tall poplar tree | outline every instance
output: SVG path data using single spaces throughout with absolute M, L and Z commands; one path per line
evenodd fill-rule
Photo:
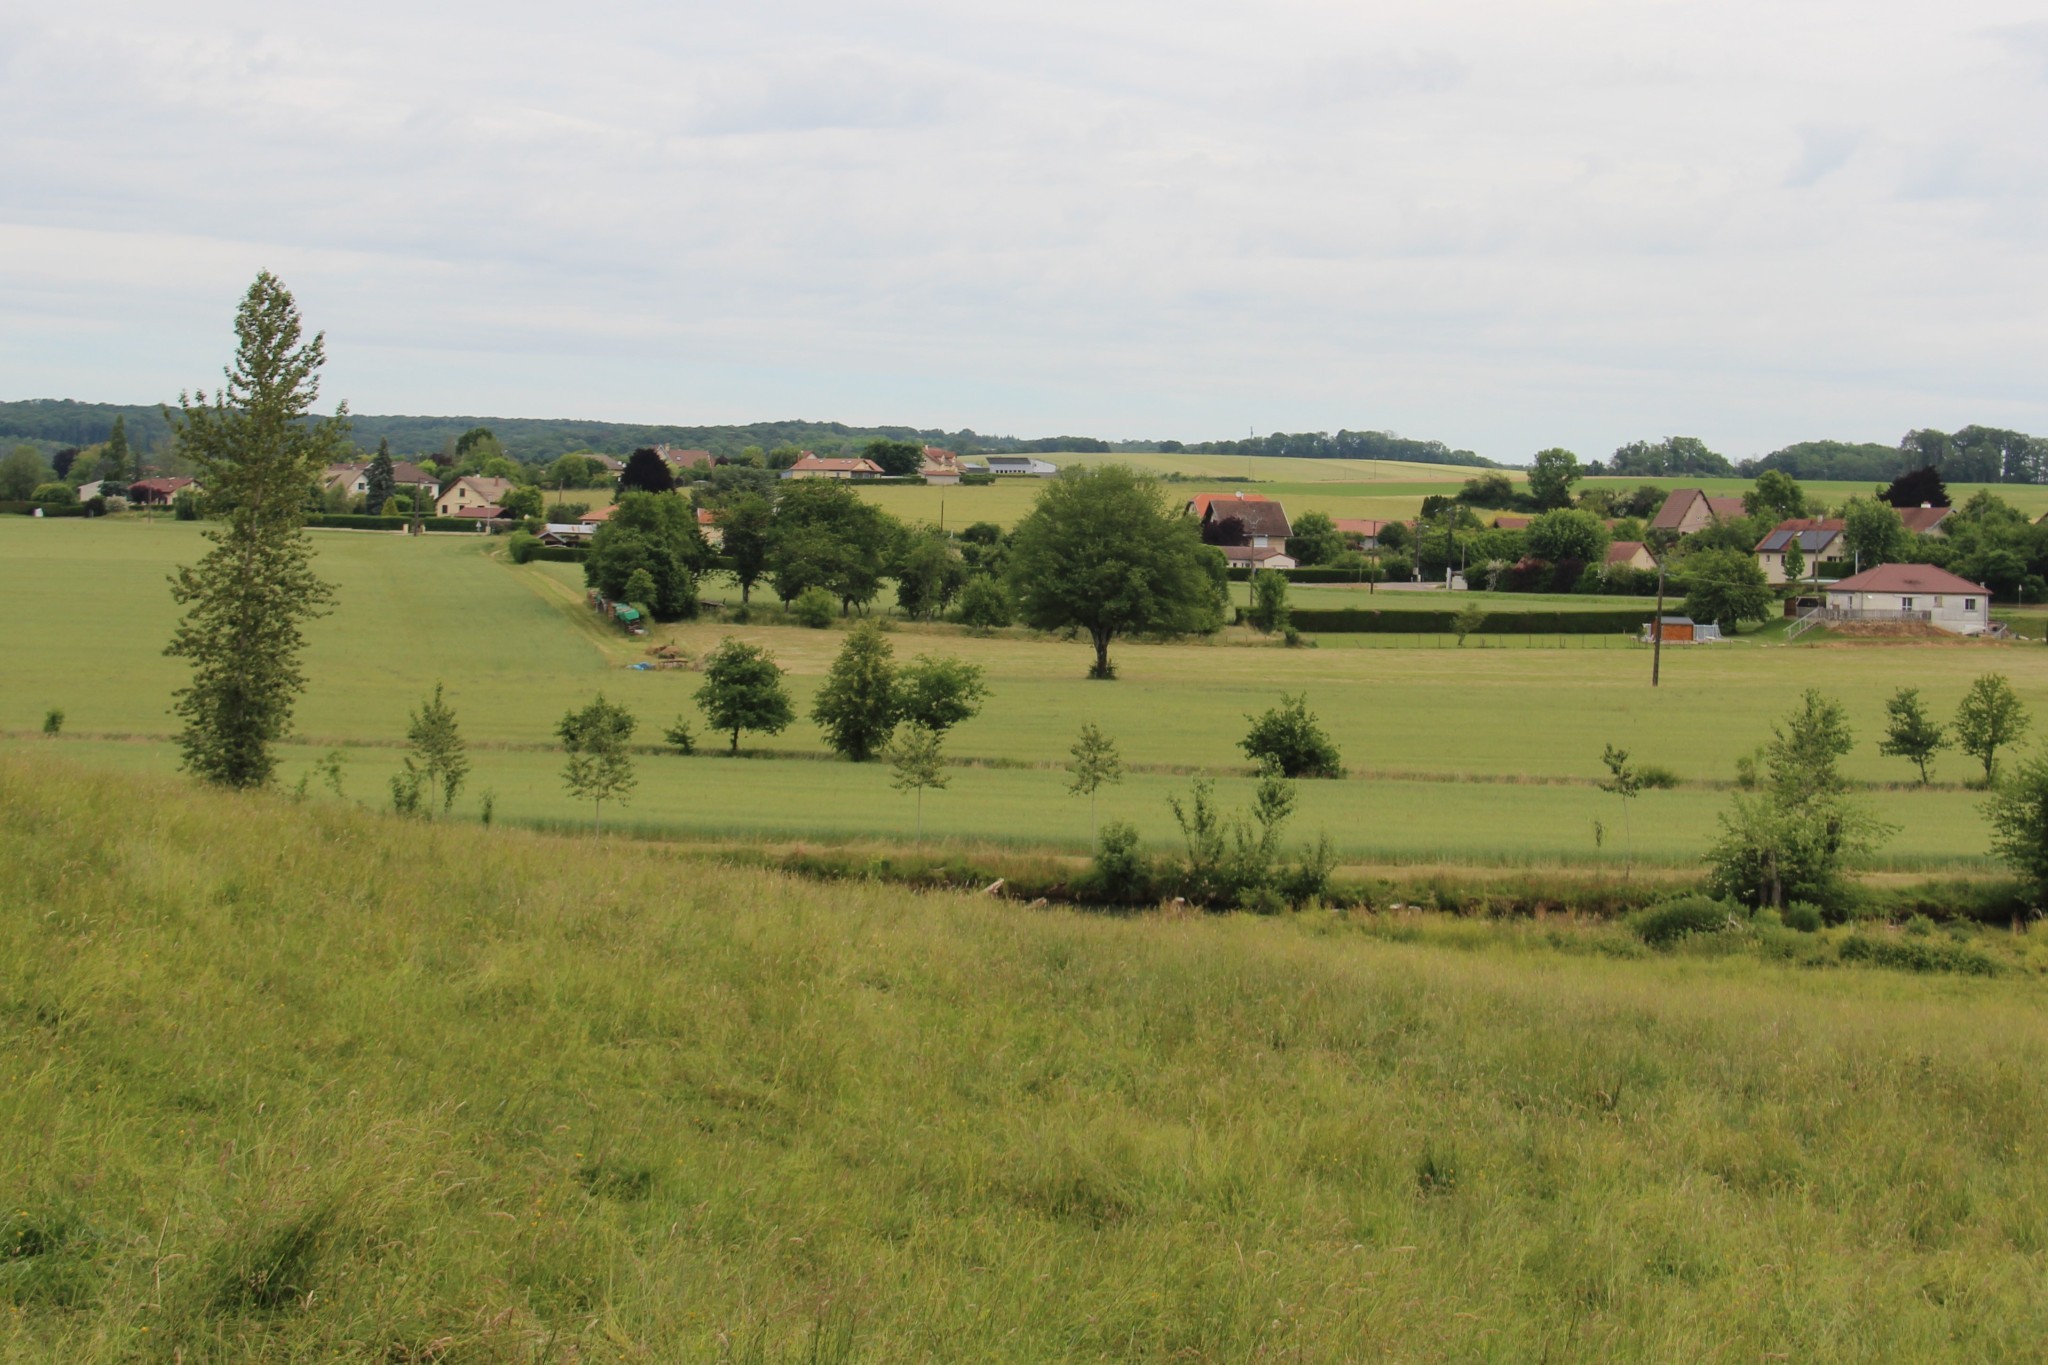
M 193 679 L 175 695 L 174 709 L 185 723 L 179 738 L 186 768 L 217 785 L 248 789 L 268 782 L 276 765 L 272 747 L 285 733 L 305 679 L 299 664 L 304 622 L 325 612 L 333 590 L 312 572 L 310 543 L 303 530 L 306 489 L 346 447 L 346 403 L 330 418 L 308 424 L 324 359 L 324 335 L 303 342 L 299 309 L 281 281 L 266 272 L 259 274 L 236 311 L 237 352 L 221 389 L 181 396 L 176 435 L 181 453 L 194 464 L 215 522 L 204 534 L 213 546 L 196 565 L 181 567 L 171 576 L 173 597 L 186 611 L 165 653 L 190 661 Z

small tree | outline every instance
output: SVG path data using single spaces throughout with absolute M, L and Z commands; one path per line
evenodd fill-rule
M 1285 628 L 1289 621 L 1288 589 L 1289 583 L 1284 573 L 1270 569 L 1261 569 L 1253 574 L 1250 585 L 1251 607 L 1248 614 L 1251 624 L 1262 633 L 1270 633 Z
M 65 720 L 65 712 L 59 708 L 49 708 L 46 712 L 42 728 L 43 736 L 54 738 L 60 734 Z
M 812 714 L 832 748 L 856 762 L 865 761 L 881 748 L 897 724 L 898 710 L 893 650 L 876 622 L 863 622 L 850 632 L 814 701 Z
M 1788 584 L 1796 588 L 1800 581 L 1805 576 L 1806 566 L 1803 551 L 1800 545 L 1798 536 L 1794 534 L 1784 550 L 1782 567 L 1784 576 Z
M 1090 801 L 1091 829 L 1091 846 L 1097 841 L 1096 794 L 1102 786 L 1120 784 L 1123 778 L 1120 756 L 1115 743 L 1092 722 L 1084 724 L 1070 751 L 1071 759 L 1066 768 L 1070 775 L 1069 795 L 1086 795 Z
M 895 690 L 898 717 L 942 734 L 956 725 L 974 717 L 988 693 L 982 668 L 955 658 L 922 655 L 898 672 Z
M 601 693 L 583 709 L 568 711 L 556 729 L 568 756 L 563 775 L 565 786 L 572 797 L 594 801 L 594 830 L 601 830 L 601 807 L 606 800 L 626 801 L 636 782 L 627 744 L 638 722 L 623 706 L 609 703 Z
M 618 491 L 622 494 L 629 491 L 664 493 L 673 490 L 675 486 L 674 474 L 667 462 L 653 448 L 640 448 L 631 453 L 618 480 Z
M 1692 619 L 1716 623 L 1724 633 L 1733 634 L 1742 621 L 1767 621 L 1776 599 L 1754 555 L 1731 550 L 1707 550 L 1688 556 L 1682 564 L 1687 591 L 1683 609 Z
M 443 699 L 443 685 L 437 682 L 434 694 L 419 711 L 412 714 L 407 734 L 411 749 L 403 761 L 407 774 L 417 774 L 417 784 L 429 801 L 438 792 L 443 813 L 448 814 L 469 770 L 465 747 L 455 714 Z
M 796 717 L 783 682 L 784 672 L 767 651 L 729 636 L 705 658 L 704 679 L 697 692 L 697 701 L 712 729 L 730 733 L 729 753 L 736 754 L 741 732 L 747 729 L 775 735 L 787 727 Z
M 1283 777 L 1342 777 L 1343 770 L 1338 749 L 1306 707 L 1306 693 L 1291 697 L 1284 694 L 1280 705 L 1251 720 L 1251 729 L 1239 745 L 1255 762 L 1274 765 Z
M 1598 783 L 1600 789 L 1620 797 L 1623 805 L 1625 846 L 1625 878 L 1632 872 L 1632 835 L 1630 827 L 1630 807 L 1644 785 L 1639 772 L 1629 765 L 1629 752 L 1609 744 L 1604 747 L 1602 761 L 1609 771 L 1609 777 Z
M 942 734 L 914 722 L 899 727 L 891 737 L 884 751 L 892 770 L 891 785 L 900 791 L 914 792 L 916 799 L 916 840 L 922 842 L 922 794 L 925 789 L 944 789 L 948 784 L 942 753 Z
M 663 732 L 664 741 L 682 756 L 692 756 L 696 750 L 696 737 L 685 717 L 679 715 L 674 723 Z
M 1886 704 L 1889 730 L 1878 746 L 1880 753 L 1887 756 L 1902 757 L 1917 764 L 1921 786 L 1929 783 L 1928 765 L 1939 751 L 1950 746 L 1951 742 L 1942 725 L 1927 716 L 1917 688 L 1899 688 Z
M 1998 786 L 1982 810 L 1992 829 L 1991 851 L 2032 884 L 2036 914 L 2048 907 L 2048 755 L 2038 754 L 2020 763 Z
M 1464 647 L 1467 637 L 1480 629 L 1484 622 L 1487 614 L 1484 604 L 1474 600 L 1469 602 L 1452 620 L 1452 629 L 1458 641 L 1459 647 Z
M 1953 726 L 1958 745 L 1963 751 L 1980 760 L 1984 769 L 1984 783 L 1988 786 L 1995 780 L 1996 757 L 1999 749 L 2017 740 L 2029 728 L 2030 718 L 2007 678 L 1999 674 L 1985 674 L 1974 682 L 1959 707 Z

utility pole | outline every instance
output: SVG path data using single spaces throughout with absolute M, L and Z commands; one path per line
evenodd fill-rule
M 1660 684 L 1661 648 L 1665 586 L 1665 565 L 1660 557 L 1657 562 L 1658 570 L 1656 609 L 1652 624 L 1653 638 L 1653 658 L 1652 681 L 1653 690 Z

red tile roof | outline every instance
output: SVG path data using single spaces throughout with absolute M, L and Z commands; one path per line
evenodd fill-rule
M 1608 564 L 1629 563 L 1646 550 L 1642 541 L 1615 541 L 1610 543 L 1604 562 Z
M 1263 536 L 1285 538 L 1291 535 L 1291 527 L 1281 504 L 1261 497 L 1237 497 L 1209 496 L 1203 511 L 1197 513 L 1206 525 L 1234 517 L 1241 523 L 1247 536 Z
M 1988 589 L 1936 566 L 1920 564 L 1885 564 L 1827 585 L 1827 592 L 1862 592 L 1990 595 Z
M 839 472 L 884 474 L 884 470 L 873 461 L 863 457 L 849 458 L 821 458 L 807 452 L 791 468 L 791 472 Z
M 1954 509 L 1947 507 L 1923 507 L 1897 508 L 1902 522 L 1908 531 L 1917 534 L 1925 534 L 1937 528 Z

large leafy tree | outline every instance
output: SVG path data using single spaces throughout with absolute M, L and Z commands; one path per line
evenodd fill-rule
M 769 574 L 779 599 L 790 603 L 807 588 L 822 587 L 841 602 L 842 614 L 867 605 L 876 596 L 902 531 L 898 523 L 842 483 L 825 480 L 799 480 L 784 487 L 777 498 L 768 559 Z
M 1724 633 L 1732 634 L 1742 621 L 1767 621 L 1775 599 L 1762 569 L 1753 556 L 1733 550 L 1708 550 L 1688 556 L 1683 563 L 1684 582 L 1688 585 L 1683 609 L 1692 619 L 1716 623 Z
M 1997 788 L 1982 810 L 1992 829 L 1991 852 L 2032 883 L 2037 914 L 2048 908 L 2048 755 L 2037 755 L 2018 765 Z
M 1789 474 L 1773 469 L 1766 469 L 1757 476 L 1755 487 L 1743 496 L 1745 512 L 1753 517 L 1761 517 L 1774 522 L 1805 517 L 1807 500 L 1804 490 Z
M 618 489 L 621 494 L 634 491 L 653 493 L 671 492 L 675 486 L 673 471 L 655 450 L 650 447 L 637 449 L 630 455 L 618 480 Z
M 1897 510 L 1881 500 L 1858 497 L 1850 500 L 1845 507 L 1843 540 L 1858 569 L 1863 570 L 1904 559 L 1910 549 L 1911 541 Z
M 0 500 L 15 501 L 28 501 L 51 471 L 36 448 L 30 445 L 17 445 L 6 457 L 0 459 Z
M 917 474 L 923 464 L 923 447 L 915 443 L 884 438 L 878 438 L 865 443 L 860 454 L 878 465 L 890 476 L 904 477 Z
M 893 649 L 877 624 L 867 620 L 850 632 L 814 701 L 812 714 L 832 748 L 856 762 L 863 762 L 883 748 L 899 717 Z
M 1996 673 L 1983 675 L 1974 681 L 1958 709 L 1953 728 L 1958 747 L 1980 761 L 1984 770 L 1984 781 L 1988 786 L 1995 777 L 1998 750 L 2017 741 L 2030 726 L 2030 717 L 2007 677 Z
M 263 785 L 274 773 L 273 745 L 284 733 L 305 680 L 299 664 L 304 623 L 325 610 L 333 591 L 312 572 L 310 543 L 303 530 L 305 489 L 346 444 L 346 404 L 330 418 L 309 422 L 324 358 L 324 336 L 303 340 L 299 310 L 283 283 L 265 271 L 254 281 L 236 313 L 237 353 L 220 389 L 181 396 L 177 435 L 180 453 L 196 470 L 216 519 L 204 535 L 212 547 L 198 563 L 173 574 L 173 598 L 186 609 L 166 653 L 190 661 L 192 680 L 176 694 L 175 709 L 184 722 L 179 738 L 185 766 L 209 782 L 238 789 Z
M 1584 473 L 1574 452 L 1559 448 L 1550 448 L 1536 454 L 1528 480 L 1529 493 L 1538 507 L 1545 510 L 1569 507 L 1572 500 L 1572 486 Z
M 1142 632 L 1205 633 L 1221 625 L 1223 602 L 1206 561 L 1216 553 L 1203 548 L 1193 520 L 1170 509 L 1158 484 L 1122 466 L 1070 470 L 1048 485 L 1013 534 L 1007 572 L 1022 619 L 1037 629 L 1086 631 L 1096 651 L 1091 678 L 1114 678 L 1108 647 L 1119 636 Z
M 652 586 L 652 599 L 647 604 L 659 619 L 674 620 L 694 615 L 697 608 L 697 577 L 708 561 L 709 551 L 697 526 L 694 510 L 686 499 L 664 494 L 630 493 L 623 495 L 610 519 L 594 534 L 585 567 L 586 582 L 608 598 L 632 601 L 630 586 L 636 571 L 647 574 Z
M 1590 512 L 1577 509 L 1560 509 L 1543 513 L 1531 521 L 1526 533 L 1528 549 L 1535 557 L 1554 563 L 1572 562 L 1591 563 L 1601 561 L 1609 542 L 1609 533 L 1601 520 Z
M 741 733 L 747 729 L 775 735 L 787 727 L 794 719 L 794 712 L 783 682 L 783 671 L 767 651 L 729 636 L 704 659 L 704 681 L 697 691 L 697 700 L 711 728 L 730 733 L 730 752 L 736 754 Z
M 731 565 L 730 572 L 741 588 L 743 604 L 749 600 L 751 589 L 767 571 L 774 519 L 773 508 L 767 498 L 757 493 L 743 493 L 727 505 L 719 522 L 722 552 Z
M 988 693 L 982 667 L 948 656 L 922 655 L 899 671 L 895 691 L 897 717 L 941 734 L 976 715 Z
M 1303 514 L 1293 521 L 1287 543 L 1287 553 L 1301 566 L 1326 565 L 1336 560 L 1346 549 L 1345 540 L 1330 517 L 1326 513 L 1312 511 Z M 1505 483 L 1504 475 L 1487 476 Z
M 964 587 L 968 576 L 967 564 L 948 538 L 938 532 L 920 531 L 904 536 L 893 566 L 899 608 L 914 619 L 933 619 L 948 609 Z

